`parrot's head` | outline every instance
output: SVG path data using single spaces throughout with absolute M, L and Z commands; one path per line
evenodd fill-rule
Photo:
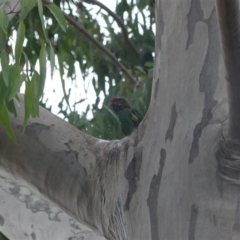
M 116 112 L 127 108 L 130 108 L 130 106 L 126 99 L 122 98 L 112 98 L 110 102 L 110 106 L 112 110 Z

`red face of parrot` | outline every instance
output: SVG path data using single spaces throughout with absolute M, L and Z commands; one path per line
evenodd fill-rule
M 112 98 L 110 102 L 110 105 L 124 105 L 126 103 L 125 99 L 121 98 Z
M 120 110 L 126 107 L 128 107 L 128 103 L 127 102 L 124 98 L 112 98 L 110 102 L 110 107 L 115 111 L 116 111 Z

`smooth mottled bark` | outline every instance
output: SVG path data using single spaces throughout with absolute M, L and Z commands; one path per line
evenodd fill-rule
M 107 141 L 96 139 L 83 133 L 46 111 L 41 109 L 40 118 L 30 121 L 25 132 L 22 134 L 23 104 L 18 108 L 18 118 L 11 119 L 19 144 L 15 146 L 8 138 L 0 126 L 0 167 L 38 189 L 43 195 L 56 204 L 73 217 L 85 224 L 91 225 L 107 239 L 128 240 L 150 239 L 155 240 L 209 240 L 240 240 L 240 223 L 239 219 L 240 207 L 238 182 L 239 156 L 239 144 L 227 127 L 228 105 L 225 76 L 215 2 L 211 0 L 157 0 L 156 5 L 156 48 L 155 69 L 151 102 L 146 116 L 137 130 L 132 135 L 121 140 Z M 231 56 L 234 49 L 229 52 L 224 47 L 224 56 Z M 227 76 L 231 76 L 231 70 L 227 69 Z
M 25 239 L 38 240 L 46 239 L 53 240 L 69 239 L 100 240 L 106 239 L 94 230 L 79 223 L 75 220 L 45 199 L 39 197 L 35 190 L 31 189 L 20 181 L 19 179 L 16 179 L 9 174 L 0 170 L 0 230 L 5 232 L 3 233 L 8 236 L 10 240 L 27 240 Z

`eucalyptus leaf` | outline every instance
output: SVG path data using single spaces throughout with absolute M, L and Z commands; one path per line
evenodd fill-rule
M 34 82 L 32 81 L 26 81 L 26 86 L 24 98 L 25 112 L 24 118 L 24 122 L 23 131 L 25 131 L 26 126 L 31 115 L 32 114 L 33 104 L 35 100 L 34 87 Z
M 1 26 L 0 29 L 0 51 L 5 48 L 7 40 L 7 34 L 5 30 L 4 32 L 4 30 Z
M 6 132 L 9 137 L 16 143 L 17 142 L 16 137 L 13 131 L 10 121 L 8 113 L 8 110 L 6 104 L 3 104 L 0 109 L 0 121 L 6 128 Z
M 5 29 L 8 27 L 9 22 L 8 17 L 6 11 L 2 8 L 0 8 L 0 27 L 1 27 Z
M 35 5 L 36 7 L 37 1 L 38 0 L 19 0 L 20 2 L 21 7 L 20 18 L 21 21 L 25 19 L 28 14 L 33 8 Z
M 38 4 L 38 10 L 41 23 L 43 32 L 46 39 L 47 39 L 47 37 L 44 23 L 43 16 L 43 9 L 42 0 L 37 0 Z
M 64 98 L 71 112 L 71 108 L 69 102 L 69 98 L 66 92 L 65 83 L 63 76 L 64 74 L 63 62 L 60 56 L 58 55 L 57 54 L 59 67 L 61 81 L 63 93 L 64 93 Z
M 46 75 L 46 67 L 47 69 L 46 64 L 47 64 L 46 57 L 46 49 L 44 44 L 43 43 L 40 51 L 39 61 L 40 65 L 40 85 L 38 90 L 38 94 L 37 95 L 38 99 L 40 98 L 43 92 L 45 83 Z
M 53 48 L 51 44 L 50 46 L 50 59 L 51 73 L 51 78 L 53 78 L 53 74 L 55 65 L 55 53 Z
M 9 240 L 1 231 L 0 233 L 0 240 Z
M 14 100 L 13 100 L 6 102 L 6 104 L 7 108 L 10 113 L 14 114 L 15 117 L 17 117 L 17 114 L 14 102 Z
M 11 90 L 9 95 L 8 98 L 9 101 L 13 99 L 19 91 L 22 84 L 27 78 L 27 75 L 23 73 L 20 75 L 19 75 L 13 79 L 11 86 Z
M 20 21 L 17 34 L 17 37 L 15 49 L 15 58 L 16 62 L 20 62 L 20 60 L 23 48 L 23 44 L 25 36 L 25 26 L 23 22 L 21 21 Z
M 7 88 L 3 80 L 2 72 L 0 72 L 0 110 L 1 108 L 5 102 L 5 101 L 7 94 Z
M 33 91 L 34 95 L 34 100 L 32 102 L 31 116 L 34 118 L 39 116 L 39 99 L 41 95 L 41 91 L 42 83 L 39 75 L 35 70 L 33 77 L 32 75 L 31 84 L 32 84 L 31 89 Z
M 65 19 L 64 16 L 59 8 L 54 4 L 48 4 L 46 5 L 45 5 L 51 12 L 54 16 L 55 18 L 58 22 L 58 23 L 65 32 L 67 25 L 67 23 Z
M 1 61 L 1 65 L 3 77 L 4 83 L 5 81 L 5 83 L 7 87 L 9 83 L 9 56 L 4 49 L 1 53 L 0 57 Z

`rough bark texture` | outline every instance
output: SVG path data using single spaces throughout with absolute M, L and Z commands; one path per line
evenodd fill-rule
M 238 174 L 232 170 L 237 170 L 238 161 L 227 161 L 231 158 L 238 160 L 238 141 L 230 138 L 225 127 L 228 112 L 225 76 L 221 54 L 216 5 L 213 0 L 158 0 L 156 2 L 157 20 L 155 74 L 154 78 L 151 103 L 147 115 L 137 130 L 130 137 L 110 142 L 93 138 L 78 131 L 67 123 L 53 116 L 45 110 L 41 110 L 40 119 L 32 120 L 23 134 L 21 126 L 24 106 L 20 106 L 17 119 L 11 118 L 19 143 L 16 147 L 6 136 L 2 127 L 0 127 L 0 167 L 14 175 L 22 178 L 75 218 L 98 229 L 107 239 L 128 240 L 211 240 L 240 240 L 240 196 L 237 184 Z

